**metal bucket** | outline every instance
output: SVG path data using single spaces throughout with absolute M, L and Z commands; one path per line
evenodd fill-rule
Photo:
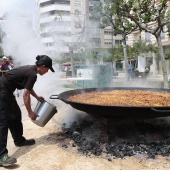
M 39 117 L 38 117 L 34 120 L 32 120 L 32 122 L 39 126 L 44 127 L 48 122 L 54 115 L 56 112 L 57 114 L 57 111 L 56 106 L 54 106 L 48 102 L 44 100 L 43 102 L 39 102 L 39 100 L 34 110 L 35 113 L 39 115 Z

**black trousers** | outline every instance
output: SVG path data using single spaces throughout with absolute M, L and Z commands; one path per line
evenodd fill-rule
M 23 126 L 21 121 L 22 119 L 21 115 L 21 111 L 18 105 L 14 95 L 3 85 L 3 82 L 1 78 L 0 81 L 0 158 L 3 154 L 8 153 L 7 146 L 8 130 L 10 130 L 11 134 L 16 145 L 21 143 L 25 141 L 26 140 L 23 136 Z

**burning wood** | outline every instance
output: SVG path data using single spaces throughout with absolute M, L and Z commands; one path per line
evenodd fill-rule
M 162 121 L 160 125 L 160 120 L 156 120 L 148 122 L 146 121 L 128 123 L 113 125 L 113 122 L 110 122 L 110 124 L 107 128 L 103 126 L 99 123 L 95 121 L 84 121 L 79 125 L 75 123 L 69 128 L 63 127 L 63 131 L 67 137 L 71 139 L 74 143 L 73 147 L 77 146 L 77 150 L 82 153 L 88 156 L 92 154 L 98 156 L 105 156 L 110 162 L 114 157 L 114 159 L 119 158 L 123 158 L 129 156 L 136 156 L 144 158 L 154 158 L 158 155 L 167 156 L 170 154 L 170 137 L 169 133 L 170 127 L 163 122 Z

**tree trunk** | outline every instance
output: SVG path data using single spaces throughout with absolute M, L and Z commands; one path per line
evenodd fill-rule
M 73 48 L 71 47 L 69 47 L 70 56 L 71 60 L 71 67 L 72 73 L 72 77 L 75 77 L 74 62 L 73 53 Z
M 123 46 L 124 57 L 125 65 L 125 79 L 128 80 L 127 66 L 127 60 L 128 62 L 127 58 L 127 54 L 126 43 L 124 40 L 122 44 Z
M 159 52 L 161 59 L 162 70 L 164 83 L 164 88 L 167 89 L 169 88 L 168 83 L 168 79 L 167 70 L 166 66 L 164 53 L 163 50 L 163 46 L 162 45 L 160 36 L 158 36 L 157 38 L 156 36 L 158 46 Z

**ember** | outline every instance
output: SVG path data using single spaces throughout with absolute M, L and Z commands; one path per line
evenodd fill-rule
M 139 156 L 145 158 L 155 158 L 156 155 L 168 156 L 170 153 L 170 133 L 169 135 L 170 127 L 164 121 L 160 120 L 145 121 L 125 123 L 124 124 L 120 123 L 115 125 L 111 120 L 107 127 L 105 127 L 96 121 L 84 121 L 80 124 L 73 123 L 70 128 L 65 128 L 65 126 L 62 128 L 66 136 L 74 141 L 74 147 L 77 146 L 77 150 L 82 153 L 86 155 L 90 155 L 92 154 L 97 156 L 102 155 L 100 156 L 106 155 L 105 156 L 110 162 L 112 158 L 123 158 L 127 156 Z

